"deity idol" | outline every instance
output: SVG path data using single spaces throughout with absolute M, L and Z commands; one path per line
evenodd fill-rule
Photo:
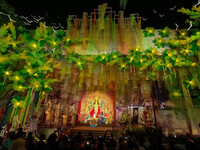
M 90 116 L 94 116 L 94 113 L 97 118 L 98 118 L 99 113 L 100 115 L 100 108 L 98 103 L 98 99 L 96 98 L 94 106 L 95 107 L 91 110 L 90 115 Z
M 62 122 L 64 122 L 62 124 L 64 125 L 62 126 L 67 126 L 68 116 L 68 111 L 69 107 L 67 103 L 63 109 L 64 109 L 63 112 L 63 116 L 62 114 L 63 120 Z
M 59 121 L 60 111 L 60 104 L 59 102 L 57 110 L 55 110 L 55 114 L 54 125 L 57 126 L 59 125 Z
M 89 114 L 90 109 L 90 105 L 88 101 L 85 105 L 85 115 L 88 116 Z
M 62 125 L 63 123 L 63 126 L 67 126 L 67 124 L 68 116 L 66 115 L 62 115 L 63 119 L 62 123 L 63 121 Z
M 49 105 L 48 109 L 45 111 L 46 117 L 46 125 L 49 126 L 51 122 L 51 118 L 52 120 L 51 115 L 51 110 L 52 104 L 50 100 Z
M 74 127 L 76 122 L 76 119 L 77 111 L 75 107 L 75 104 L 73 104 L 72 108 L 72 112 L 71 116 L 72 116 L 71 122 L 71 126 Z
M 95 113 L 92 118 L 91 116 L 90 123 L 90 127 L 96 127 L 98 122 L 98 118 L 97 120 Z
M 96 113 L 98 113 L 99 109 L 98 101 L 97 98 L 94 106 L 94 110 L 95 114 L 99 115 Z
M 98 123 L 101 124 L 106 122 L 106 117 L 105 119 L 104 115 L 102 111 L 101 113 L 98 117 Z
M 107 124 L 111 124 L 113 120 L 112 119 L 112 113 L 111 110 L 107 118 L 106 122 Z
M 105 108 L 105 114 L 103 115 L 107 116 L 108 114 L 108 108 L 109 110 L 108 105 L 108 103 L 106 103 Z

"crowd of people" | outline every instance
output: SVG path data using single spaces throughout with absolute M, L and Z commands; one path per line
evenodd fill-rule
M 117 139 L 116 139 L 111 130 L 107 130 L 103 136 L 98 136 L 98 138 L 94 138 L 93 134 L 90 131 L 85 139 L 80 131 L 75 134 L 77 135 L 72 135 L 70 129 L 66 130 L 56 129 L 46 140 L 45 134 L 39 134 L 34 137 L 31 131 L 27 135 L 20 127 L 17 133 L 13 132 L 9 133 L 6 138 L 0 138 L 0 150 L 58 150 L 114 150 L 159 150 L 166 149 L 177 150 L 180 148 L 175 147 L 175 143 L 174 137 L 170 137 L 171 140 L 168 141 L 168 148 L 162 146 L 163 140 L 163 136 L 161 131 L 150 128 L 146 128 L 145 132 L 135 132 L 127 133 Z M 187 149 L 199 149 L 191 140 L 189 141 L 186 137 L 185 145 Z

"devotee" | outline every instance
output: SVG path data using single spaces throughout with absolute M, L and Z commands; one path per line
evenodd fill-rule
M 32 132 L 29 132 L 27 137 L 25 141 L 26 141 L 25 145 L 26 143 L 26 149 L 29 150 L 34 150 L 35 149 L 34 140 L 33 135 L 32 137 Z
M 4 149 L 3 148 L 3 139 L 4 138 L 0 137 L 0 150 Z
M 36 149 L 39 150 L 44 150 L 45 148 L 45 144 L 46 146 L 45 141 L 45 134 L 41 134 L 39 138 L 39 140 L 36 144 Z
M 4 140 L 2 137 L 3 141 L 3 143 L 2 143 L 4 148 L 9 150 L 11 146 L 11 145 L 16 138 L 16 136 L 15 132 L 11 131 L 13 132 L 8 132 L 8 134 L 4 136 Z
M 19 128 L 17 134 L 17 138 L 11 145 L 11 146 L 10 150 L 26 150 L 25 143 L 25 141 L 23 137 L 23 132 L 22 128 Z
M 92 141 L 93 140 L 93 136 L 92 132 L 89 132 L 88 135 L 87 141 Z

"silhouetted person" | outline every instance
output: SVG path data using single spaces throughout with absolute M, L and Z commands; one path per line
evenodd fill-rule
M 97 149 L 100 150 L 104 150 L 104 140 L 102 136 L 99 136 L 98 141 L 98 145 Z
M 44 142 L 45 138 L 45 134 L 41 134 L 39 138 L 39 140 L 36 144 L 36 150 L 44 150 L 45 148 L 45 140 Z
M 78 131 L 76 136 L 75 134 L 74 140 L 79 143 L 82 143 L 84 141 L 84 137 L 80 134 L 82 134 L 79 130 L 79 133 Z
M 29 150 L 34 150 L 35 149 L 34 140 L 33 135 L 32 137 L 32 132 L 29 132 L 27 137 L 26 140 L 26 149 Z
M 56 140 L 57 136 L 56 137 L 56 132 L 52 133 L 48 138 L 47 143 L 47 150 L 55 150 L 57 148 L 57 144 Z
M 23 132 L 22 128 L 19 128 L 17 134 L 17 138 L 11 145 L 11 146 L 10 150 L 26 150 L 25 144 L 25 140 L 23 138 Z
M 88 141 L 92 141 L 93 139 L 93 135 L 90 131 L 87 139 Z

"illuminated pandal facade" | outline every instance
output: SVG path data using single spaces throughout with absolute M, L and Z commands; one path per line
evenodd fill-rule
M 194 124 L 194 120 L 190 119 L 190 125 L 188 123 L 185 113 L 185 109 L 179 105 L 175 104 L 175 101 L 170 100 L 165 81 L 165 72 L 160 72 L 156 75 L 157 79 L 154 83 L 150 82 L 146 71 L 140 71 L 134 66 L 130 65 L 128 69 L 121 71 L 118 70 L 118 65 L 105 63 L 104 64 L 94 63 L 89 61 L 83 70 L 79 70 L 72 64 L 64 62 L 63 60 L 61 72 L 59 76 L 59 83 L 55 85 L 53 91 L 49 93 L 45 100 L 42 103 L 40 109 L 40 127 L 60 127 L 75 126 L 79 125 L 84 126 L 90 126 L 94 127 L 99 126 L 120 126 L 119 121 L 124 115 L 134 123 L 147 125 L 147 123 L 151 121 L 151 125 L 162 129 L 165 134 L 185 133 L 189 131 L 189 126 L 193 127 L 193 132 L 197 133 L 199 131 Z M 117 51 L 126 56 L 130 50 L 136 49 L 144 50 L 154 46 L 150 37 L 144 37 L 141 28 L 141 19 L 138 14 L 133 14 L 128 18 L 124 18 L 124 13 L 120 11 L 119 15 L 105 4 L 102 5 L 89 16 L 85 13 L 83 13 L 83 18 L 79 19 L 75 16 L 70 16 L 67 20 L 69 38 L 74 42 L 70 46 L 70 50 L 82 55 L 94 55 L 111 53 Z

